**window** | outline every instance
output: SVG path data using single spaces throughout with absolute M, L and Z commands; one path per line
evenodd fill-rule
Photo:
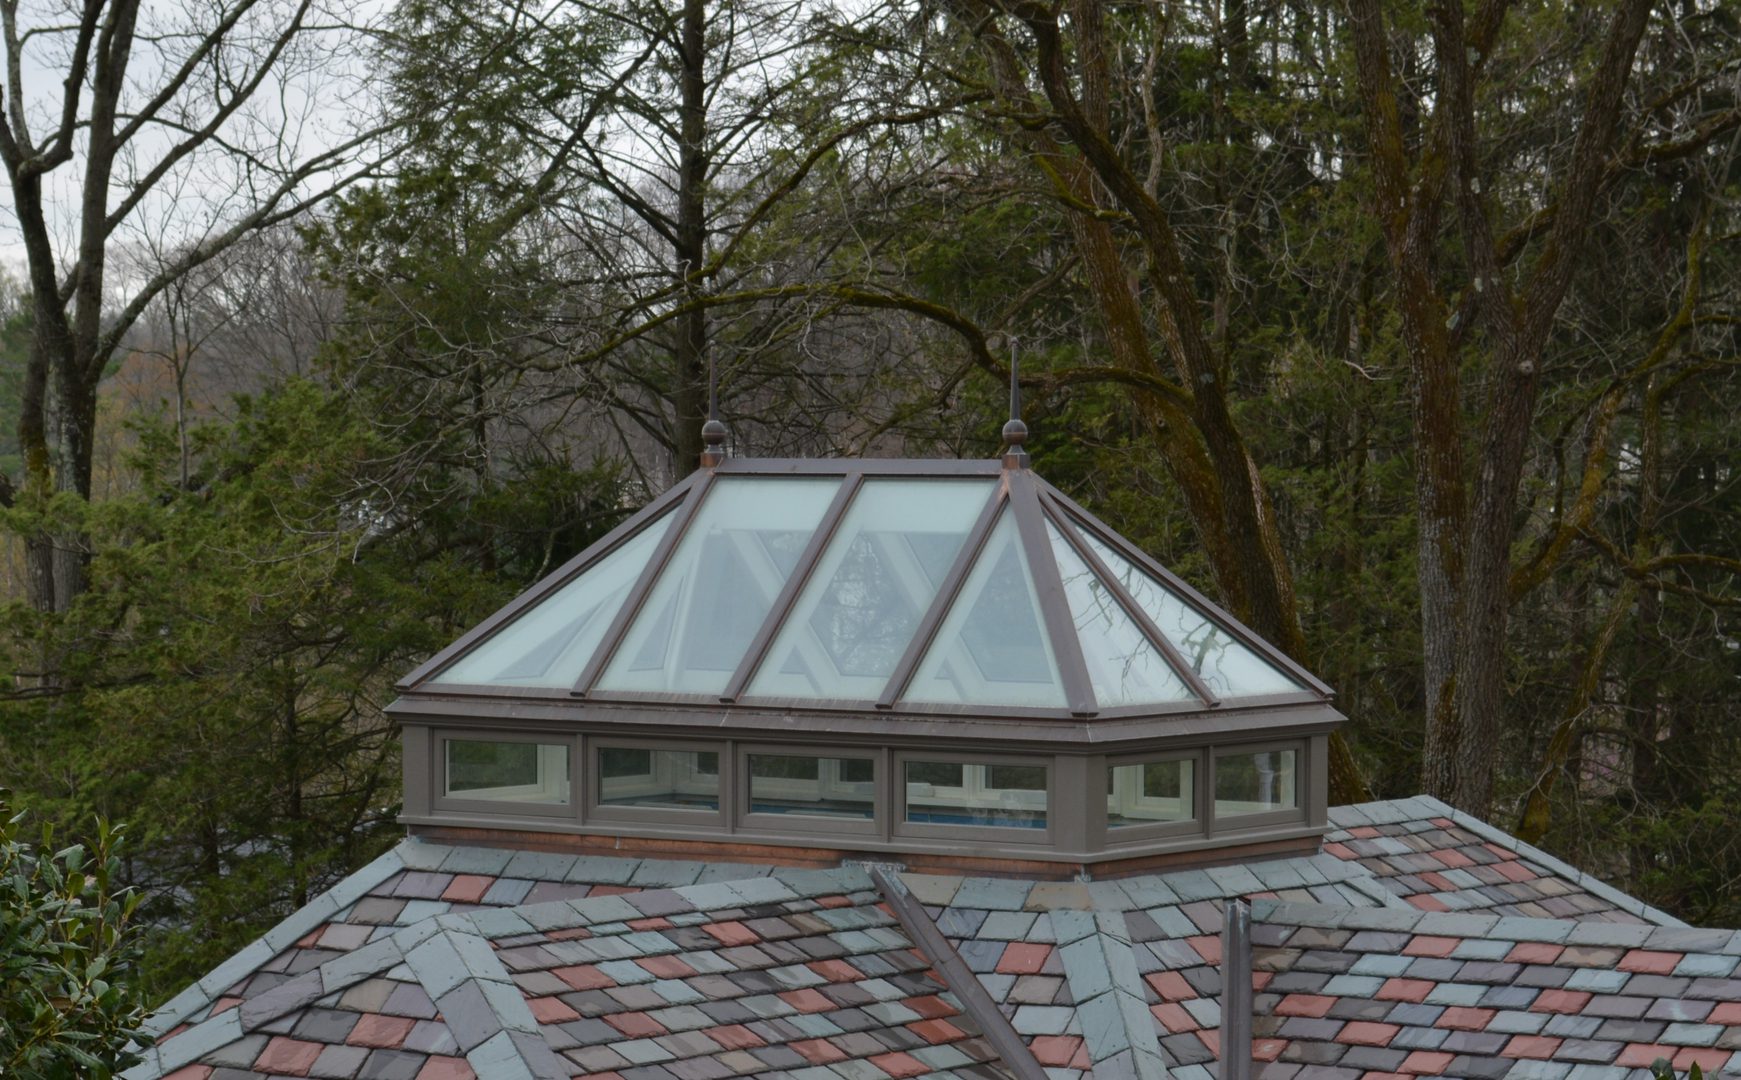
M 748 755 L 749 813 L 870 820 L 875 817 L 875 762 L 870 758 L 821 757 L 801 755 L 752 753 Z
M 446 739 L 443 792 L 447 797 L 460 799 L 560 805 L 568 804 L 570 796 L 569 746 L 528 742 Z
M 598 752 L 599 782 L 598 805 L 603 806 L 643 807 L 682 810 L 718 811 L 720 790 L 719 753 L 710 751 L 601 747 Z
M 995 765 L 914 760 L 905 762 L 905 820 L 911 823 L 1002 827 L 1043 830 L 1047 827 L 1047 768 L 1039 765 Z
M 1215 762 L 1215 817 L 1222 818 L 1295 809 L 1299 806 L 1297 792 L 1297 752 L 1291 748 L 1250 753 L 1217 755 Z
M 1192 820 L 1196 818 L 1194 763 L 1190 758 L 1112 765 L 1107 769 L 1107 822 L 1109 829 L 1126 828 Z

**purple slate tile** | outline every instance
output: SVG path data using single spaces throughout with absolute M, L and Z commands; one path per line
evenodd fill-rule
M 381 1012 L 391 1015 L 409 1017 L 417 1019 L 432 1019 L 436 1014 L 435 1006 L 421 986 L 413 983 L 401 983 L 396 986 L 381 1008 Z
M 1568 1039 L 1556 1050 L 1554 1056 L 1556 1060 L 1586 1063 L 1607 1064 L 1613 1062 L 1626 1045 L 1622 1042 L 1584 1039 Z
M 454 875 L 417 871 L 411 871 L 405 873 L 390 895 L 403 899 L 439 899 L 452 882 Z

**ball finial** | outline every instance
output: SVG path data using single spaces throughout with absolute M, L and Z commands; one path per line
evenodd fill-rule
M 1020 418 L 1013 417 L 1004 424 L 1002 431 L 1002 437 L 1006 445 L 1013 448 L 1020 448 L 1025 442 L 1028 435 L 1028 429 L 1026 425 Z
M 704 444 L 710 447 L 719 447 L 727 440 L 728 431 L 723 422 L 716 418 L 711 418 L 702 425 L 701 433 Z

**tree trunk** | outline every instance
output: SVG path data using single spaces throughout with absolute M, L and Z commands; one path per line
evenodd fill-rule
M 674 250 L 677 273 L 682 276 L 684 300 L 690 309 L 680 317 L 676 330 L 673 405 L 673 474 L 680 477 L 695 468 L 703 447 L 700 430 L 708 411 L 708 332 L 706 311 L 700 303 L 700 273 L 705 264 L 707 239 L 706 217 L 707 149 L 705 0 L 684 0 L 682 16 L 680 134 L 677 229 Z

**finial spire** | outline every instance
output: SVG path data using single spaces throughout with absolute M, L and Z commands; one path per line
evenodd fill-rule
M 1028 435 L 1028 429 L 1021 417 L 1021 397 L 1019 379 L 1019 349 L 1016 339 L 1011 336 L 1010 389 L 1010 418 L 1003 427 L 1002 434 L 1006 447 L 1003 458 L 1005 468 L 1026 468 L 1030 458 L 1023 447 Z
M 724 445 L 728 436 L 728 429 L 719 417 L 717 375 L 714 360 L 714 351 L 709 347 L 708 354 L 709 398 L 708 417 L 701 430 L 704 447 L 700 455 L 700 465 L 704 468 L 713 468 L 723 463 L 726 455 Z

